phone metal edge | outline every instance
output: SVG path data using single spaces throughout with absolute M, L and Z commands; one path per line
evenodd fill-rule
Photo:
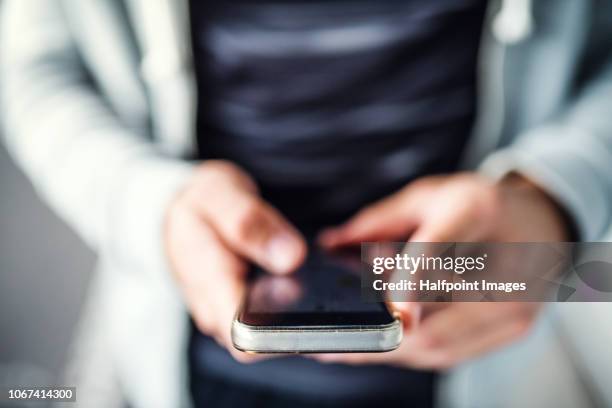
M 355 326 L 349 327 L 333 326 L 278 328 L 267 326 L 254 326 L 243 323 L 235 318 L 232 323 L 231 334 L 233 346 L 240 351 L 259 353 L 306 353 L 329 352 L 381 352 L 390 351 L 398 347 L 402 339 L 401 321 L 397 317 L 392 323 L 378 326 Z

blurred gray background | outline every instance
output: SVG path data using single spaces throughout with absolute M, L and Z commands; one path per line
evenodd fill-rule
M 9 382 L 44 383 L 61 383 L 61 377 L 72 334 L 87 288 L 93 266 L 94 256 L 83 244 L 37 197 L 28 180 L 16 167 L 6 152 L 5 147 L 0 145 L 0 384 Z

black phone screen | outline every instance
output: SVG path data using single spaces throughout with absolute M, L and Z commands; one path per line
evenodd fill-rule
M 293 327 L 298 326 L 362 326 L 391 324 L 394 320 L 383 303 L 367 302 L 361 299 L 360 260 L 358 253 L 328 253 L 318 250 L 311 250 L 304 264 L 291 276 L 276 276 L 265 272 L 258 268 L 254 268 L 251 274 L 251 283 L 244 303 L 237 318 L 243 323 L 255 326 Z

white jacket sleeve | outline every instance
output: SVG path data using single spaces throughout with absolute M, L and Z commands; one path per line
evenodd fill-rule
M 518 171 L 535 181 L 560 203 L 574 220 L 580 240 L 585 241 L 594 241 L 604 239 L 608 230 L 612 224 L 612 117 L 610 109 L 612 105 L 612 55 L 605 66 L 582 89 L 561 115 L 547 123 L 530 130 L 519 136 L 515 142 L 508 147 L 494 153 L 483 162 L 482 170 L 486 173 L 499 177 L 512 171 Z
M 0 117 L 7 148 L 46 199 L 81 236 L 109 262 L 121 264 L 122 270 L 141 270 L 153 273 L 166 272 L 167 268 L 162 245 L 162 232 L 165 209 L 190 172 L 192 167 L 180 160 L 165 158 L 157 154 L 153 145 L 144 135 L 132 133 L 116 116 L 90 81 L 81 61 L 58 3 L 54 0 L 11 0 L 3 4 L 0 25 Z

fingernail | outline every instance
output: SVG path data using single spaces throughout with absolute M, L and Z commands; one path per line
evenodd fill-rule
M 297 257 L 299 256 L 299 243 L 292 236 L 283 233 L 275 236 L 267 243 L 267 250 L 268 260 L 276 272 L 287 273 L 296 266 Z

